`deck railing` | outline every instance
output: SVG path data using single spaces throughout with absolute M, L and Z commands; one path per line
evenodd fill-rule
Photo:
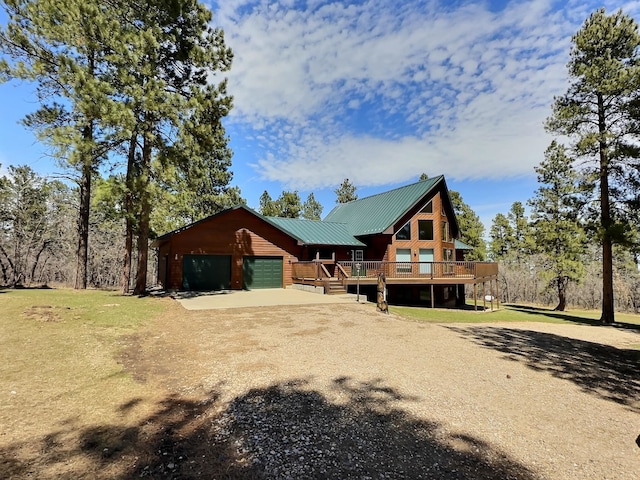
M 485 278 L 498 276 L 498 264 L 489 262 L 399 262 L 365 261 L 358 262 L 352 261 L 338 261 L 333 269 L 317 261 L 306 261 L 292 263 L 292 276 L 296 279 L 306 279 L 313 280 L 327 278 L 333 276 L 340 278 L 377 278 L 379 273 L 384 273 L 387 278 L 420 278 L 431 279 L 454 278 Z M 356 264 L 360 265 L 359 271 L 356 270 Z
M 296 262 L 292 264 L 292 277 L 296 279 L 320 279 L 332 276 L 328 272 L 322 261 L 304 261 L 302 262 Z
M 379 273 L 384 273 L 387 278 L 423 278 L 427 279 L 452 278 L 480 278 L 498 276 L 498 263 L 482 262 L 398 262 L 364 261 L 360 262 L 350 261 L 340 261 L 339 264 L 344 272 L 350 277 L 371 278 L 377 278 Z M 360 270 L 356 270 L 356 263 L 360 266 Z

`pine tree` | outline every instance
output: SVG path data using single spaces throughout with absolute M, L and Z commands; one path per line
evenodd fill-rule
M 186 179 L 221 173 L 210 185 L 223 186 L 231 179 L 225 170 L 230 164 L 230 154 L 221 121 L 231 107 L 231 98 L 227 96 L 225 80 L 213 86 L 208 79 L 212 74 L 227 71 L 231 66 L 232 52 L 225 46 L 223 31 L 209 27 L 212 14 L 203 4 L 190 0 L 155 0 L 143 2 L 118 2 L 122 24 L 126 26 L 126 41 L 122 45 L 116 65 L 122 98 L 136 119 L 130 143 L 130 168 L 134 171 L 127 189 L 137 204 L 135 208 L 139 213 L 136 226 L 138 255 L 134 293 L 139 294 L 146 292 L 146 281 L 152 205 L 153 179 L 159 175 L 153 168 L 163 169 L 172 164 L 186 172 Z
M 112 40 L 117 37 L 118 27 L 114 20 L 114 11 L 111 2 L 68 0 L 62 7 L 58 0 L 5 0 L 5 5 L 9 20 L 5 30 L 0 30 L 0 48 L 10 61 L 0 61 L 0 79 L 18 78 L 34 81 L 41 107 L 25 118 L 24 123 L 35 130 L 39 138 L 52 147 L 53 154 L 64 165 L 78 171 L 79 198 L 76 288 L 87 288 L 87 263 L 91 186 L 93 175 L 110 150 L 121 141 L 117 133 L 128 118 L 121 105 L 112 98 L 116 91 L 110 80 L 111 71 L 107 66 Z
M 494 218 L 490 230 L 489 257 L 496 262 L 502 261 L 508 257 L 513 243 L 513 229 L 505 215 L 499 212 Z
M 70 0 L 62 6 L 57 0 L 6 0 L 9 21 L 6 31 L 0 31 L 0 46 L 12 63 L 0 61 L 0 78 L 24 78 L 38 82 L 38 94 L 44 105 L 26 121 L 52 143 L 58 154 L 81 171 L 77 287 L 86 287 L 86 260 L 88 248 L 88 224 L 92 178 L 102 160 L 123 154 L 128 159 L 125 180 L 126 240 L 122 291 L 127 291 L 134 230 L 137 235 L 137 274 L 134 293 L 145 293 L 153 191 L 157 188 L 155 182 L 170 165 L 180 172 L 181 185 L 200 192 L 200 210 L 211 208 L 215 197 L 228 193 L 225 189 L 231 178 L 229 169 L 231 157 L 221 120 L 231 108 L 231 99 L 226 92 L 226 82 L 215 75 L 230 69 L 232 53 L 225 45 L 223 31 L 209 27 L 212 16 L 207 7 L 194 0 L 110 0 Z
M 323 208 L 321 204 L 316 200 L 314 194 L 310 193 L 307 198 L 303 205 L 302 218 L 313 220 L 320 220 L 322 214 Z
M 356 193 L 356 188 L 347 177 L 342 183 L 334 192 L 335 192 L 337 196 L 336 201 L 337 204 L 346 203 L 359 199 Z
M 283 191 L 281 195 L 276 202 L 279 210 L 279 215 L 276 216 L 287 218 L 299 218 L 302 212 L 303 207 L 302 206 L 301 200 L 297 191 Z
M 461 232 L 461 241 L 474 248 L 464 257 L 470 261 L 484 261 L 486 257 L 487 251 L 486 243 L 483 237 L 484 233 L 484 226 L 480 220 L 479 216 L 475 213 L 469 205 L 464 202 L 459 192 L 450 190 L 449 193 Z
M 509 247 L 510 253 L 514 258 L 517 265 L 522 265 L 529 257 L 535 249 L 535 241 L 533 237 L 530 223 L 525 213 L 525 209 L 522 203 L 518 201 L 513 203 L 511 208 L 507 215 L 507 217 L 512 229 L 511 243 Z
M 614 323 L 613 260 L 613 244 L 626 241 L 627 223 L 621 210 L 616 209 L 616 205 L 624 205 L 628 199 L 624 196 L 633 193 L 626 188 L 627 178 L 637 172 L 639 155 L 637 138 L 640 98 L 640 65 L 638 51 L 640 36 L 636 22 L 621 11 L 609 16 L 600 8 L 588 18 L 582 27 L 573 37 L 568 67 L 571 84 L 566 94 L 556 99 L 553 106 L 553 115 L 548 119 L 547 128 L 552 132 L 568 136 L 571 140 L 577 159 L 590 161 L 588 168 L 594 181 L 589 185 L 599 206 L 597 213 L 598 236 L 602 246 L 603 294 L 601 322 L 605 324 Z
M 566 306 L 567 287 L 570 282 L 578 282 L 584 274 L 584 265 L 585 235 L 578 219 L 579 213 L 579 198 L 578 177 L 572 166 L 572 160 L 567 157 L 563 146 L 554 141 L 545 152 L 545 160 L 535 169 L 538 175 L 538 181 L 541 185 L 537 190 L 534 197 L 528 202 L 532 209 L 531 217 L 537 252 L 541 253 L 545 261 L 540 274 L 545 278 L 547 287 L 555 289 L 558 295 L 558 303 L 555 310 L 564 311 Z
M 278 216 L 279 212 L 278 207 L 276 203 L 271 197 L 269 193 L 265 190 L 260 197 L 259 204 L 259 213 L 265 216 Z

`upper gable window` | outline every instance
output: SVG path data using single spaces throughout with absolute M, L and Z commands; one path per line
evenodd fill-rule
M 409 220 L 396 234 L 396 240 L 411 240 L 411 227 L 410 222 Z
M 419 220 L 418 223 L 419 236 L 419 240 L 434 240 L 433 225 L 433 220 Z
M 420 212 L 421 213 L 433 213 L 433 204 L 430 200 Z

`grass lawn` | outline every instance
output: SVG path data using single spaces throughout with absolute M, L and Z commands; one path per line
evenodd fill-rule
M 78 291 L 67 289 L 33 289 L 15 290 L 5 289 L 0 291 L 0 424 L 5 432 L 12 432 L 8 437 L 0 436 L 0 478 L 19 478 L 30 473 L 11 468 L 11 458 L 39 458 L 33 466 L 43 478 L 72 478 L 76 475 L 64 469 L 73 462 L 90 477 L 95 466 L 81 464 L 87 458 L 71 455 L 66 461 L 52 462 L 46 450 L 50 447 L 52 452 L 64 445 L 69 452 L 78 447 L 77 432 L 90 426 L 115 423 L 124 415 L 146 414 L 145 409 L 153 405 L 153 392 L 148 386 L 135 382 L 118 361 L 126 339 L 162 311 L 165 299 L 122 296 L 115 292 L 94 290 Z M 120 408 L 133 399 L 137 399 L 136 407 L 125 411 Z M 47 432 L 45 444 L 32 441 Z M 9 445 L 2 443 L 9 438 L 13 441 Z
M 413 307 L 390 306 L 390 312 L 408 318 L 431 323 L 476 323 L 499 322 L 531 322 L 562 323 L 592 325 L 599 325 L 600 311 L 569 310 L 561 313 L 545 307 L 505 304 L 499 310 L 489 311 L 482 311 L 447 309 L 436 309 Z M 640 315 L 621 313 L 616 313 L 616 327 L 640 330 Z
M 79 393 L 119 375 L 121 368 L 113 357 L 113 352 L 122 337 L 133 332 L 161 311 L 163 299 L 141 298 L 120 295 L 115 292 L 90 290 L 80 291 L 65 289 L 26 289 L 22 290 L 0 290 L 0 348 L 3 360 L 0 365 L 0 386 L 14 395 L 28 393 L 34 402 L 47 403 L 49 398 L 57 398 L 63 391 L 74 390 Z M 75 381 L 82 378 L 82 385 Z M 34 396 L 34 388 L 39 392 Z

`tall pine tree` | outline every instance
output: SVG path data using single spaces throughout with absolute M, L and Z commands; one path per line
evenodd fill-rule
M 162 175 L 155 169 L 163 170 L 171 165 L 183 172 L 181 178 L 193 190 L 204 186 L 210 195 L 221 194 L 231 177 L 228 171 L 231 156 L 221 121 L 231 107 L 231 99 L 226 92 L 226 82 L 211 83 L 211 79 L 230 68 L 233 53 L 225 46 L 223 31 L 209 27 L 212 15 L 206 6 L 194 0 L 152 0 L 128 2 L 119 1 L 120 24 L 124 26 L 126 41 L 122 43 L 116 59 L 116 69 L 122 101 L 129 107 L 135 119 L 129 143 L 127 182 L 127 208 L 135 209 L 136 223 L 127 227 L 136 231 L 138 253 L 134 294 L 140 294 L 146 291 L 153 186 L 155 179 Z M 130 255 L 131 244 L 128 240 L 122 290 L 126 290 L 126 257 Z M 131 229 L 127 234 L 127 240 L 132 235 Z M 128 219 L 134 214 L 128 210 Z
M 597 214 L 598 238 L 602 246 L 603 296 L 601 320 L 603 324 L 611 324 L 615 321 L 613 282 L 613 243 L 623 243 L 628 229 L 623 210 L 617 208 L 629 199 L 624 197 L 630 193 L 626 186 L 628 177 L 636 172 L 640 165 L 638 161 L 638 106 L 640 102 L 640 58 L 638 54 L 640 39 L 636 22 L 621 11 L 608 16 L 603 8 L 590 15 L 579 31 L 573 36 L 568 71 L 571 84 L 567 92 L 555 100 L 552 115 L 547 121 L 549 131 L 570 137 L 576 158 L 589 161 L 588 168 L 592 175 L 584 177 L 593 179 L 590 185 L 594 199 L 600 205 Z
M 484 233 L 484 226 L 480 220 L 479 216 L 475 213 L 469 205 L 464 202 L 459 192 L 450 190 L 449 193 L 454 210 L 457 218 L 461 233 L 461 241 L 474 248 L 472 251 L 465 255 L 465 259 L 469 261 L 483 261 L 486 259 L 487 251 L 486 243 L 483 237 Z
M 112 3 L 93 0 L 69 0 L 63 3 L 55 0 L 5 0 L 5 5 L 9 20 L 5 30 L 0 30 L 0 48 L 10 61 L 0 61 L 0 78 L 18 78 L 34 81 L 41 106 L 36 112 L 26 117 L 24 123 L 35 130 L 41 140 L 52 147 L 54 156 L 59 159 L 61 164 L 77 171 L 79 194 L 77 261 L 75 288 L 86 288 L 91 184 L 98 167 L 110 151 L 122 141 L 117 132 L 123 131 L 123 124 L 130 120 L 123 105 L 114 100 L 115 88 L 111 81 L 112 70 L 108 58 L 113 52 L 112 45 L 120 29 Z
M 342 183 L 335 191 L 337 197 L 336 204 L 347 203 L 358 199 L 356 192 L 357 187 L 350 182 L 347 177 Z
M 572 161 L 566 155 L 564 146 L 554 141 L 545 152 L 545 158 L 536 169 L 540 186 L 532 199 L 528 202 L 532 210 L 531 217 L 537 252 L 542 254 L 544 264 L 541 273 L 548 287 L 556 290 L 558 297 L 558 303 L 555 310 L 564 311 L 567 303 L 567 287 L 569 283 L 579 281 L 584 274 L 585 235 L 579 220 L 579 190 L 577 184 L 578 177 L 572 166 Z

